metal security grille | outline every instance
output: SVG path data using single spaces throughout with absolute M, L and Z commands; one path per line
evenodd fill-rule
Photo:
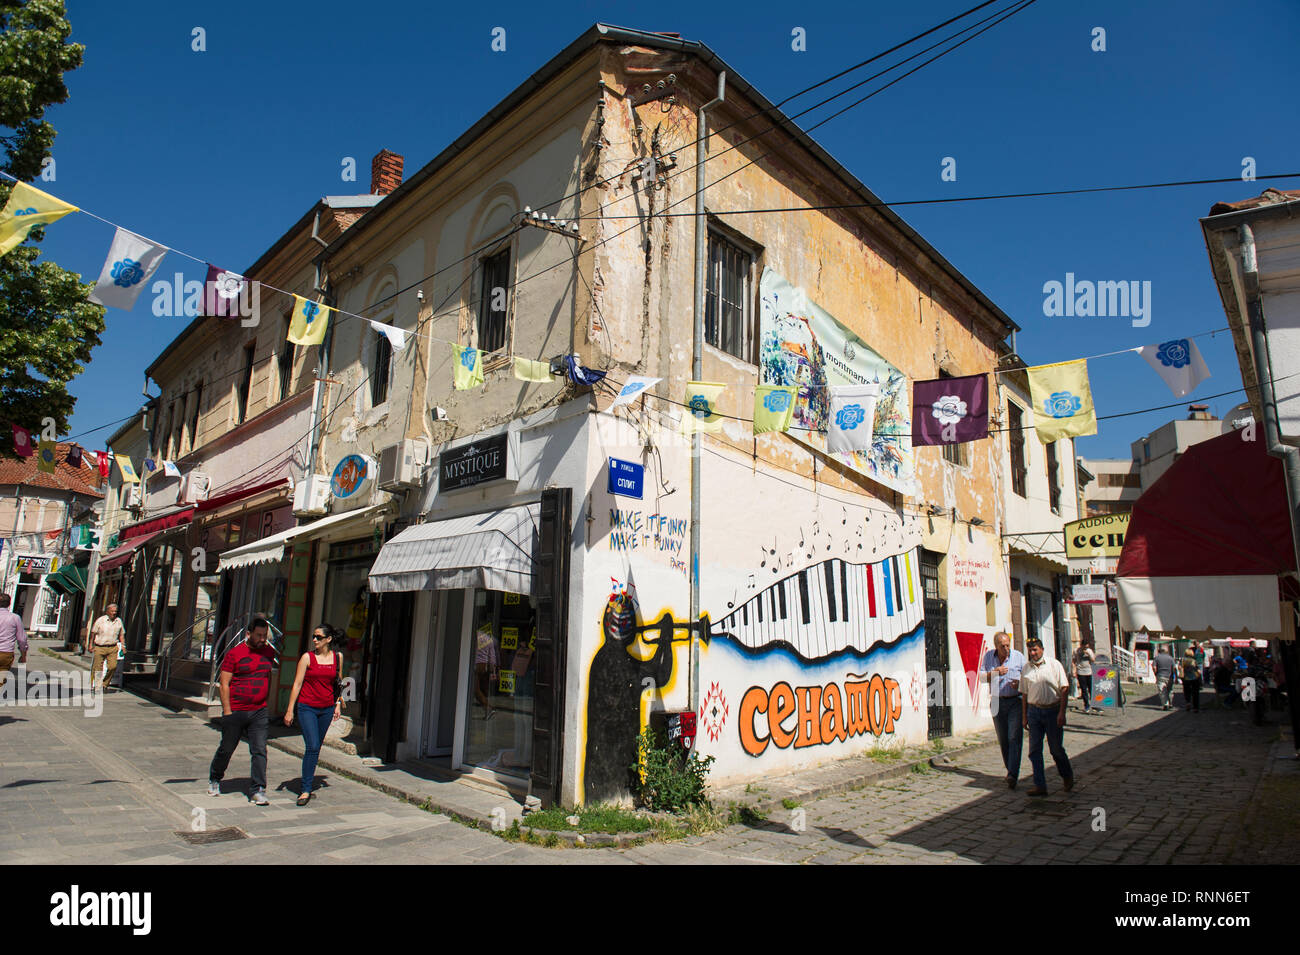
M 752 257 L 746 252 L 715 233 L 710 232 L 708 241 L 707 285 L 704 324 L 707 343 L 745 361 L 756 363 L 755 340 L 751 302 L 751 283 Z
M 949 661 L 948 647 L 947 606 L 946 601 L 927 597 L 924 602 L 925 612 L 925 648 L 927 679 L 927 686 L 931 686 L 931 674 L 942 674 L 942 682 L 938 685 L 945 687 L 942 700 L 928 699 L 928 738 L 950 736 L 952 731 L 952 710 L 946 691 Z
M 482 261 L 482 283 L 480 293 L 478 325 L 478 349 L 488 352 L 500 351 L 506 347 L 510 289 L 509 273 L 510 267 L 510 252 L 508 249 Z

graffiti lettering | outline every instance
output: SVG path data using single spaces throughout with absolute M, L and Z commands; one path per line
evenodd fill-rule
M 656 512 L 646 516 L 640 510 L 611 508 L 609 546 L 613 550 L 651 549 L 676 555 L 683 550 L 689 523 L 684 519 L 674 518 Z
M 878 737 L 895 731 L 895 721 L 902 715 L 902 694 L 898 681 L 876 674 L 867 679 L 846 680 L 843 690 L 834 681 L 825 685 L 792 688 L 788 683 L 778 682 L 769 691 L 760 686 L 751 686 L 742 697 L 738 721 L 741 746 L 750 756 L 759 757 L 771 744 L 780 749 L 797 748 L 841 742 L 851 737 L 868 734 Z M 792 727 L 787 723 L 792 717 L 796 720 Z

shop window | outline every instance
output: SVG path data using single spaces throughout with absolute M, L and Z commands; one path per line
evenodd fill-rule
M 705 342 L 751 364 L 757 364 L 756 343 L 752 298 L 752 255 L 711 229 L 708 239 L 707 279 L 704 322 Z
M 506 774 L 527 776 L 531 769 L 532 756 L 536 638 L 536 613 L 534 601 L 526 595 L 480 590 L 475 592 L 473 611 L 472 664 L 470 671 L 470 710 L 465 725 L 465 740 L 463 761 L 467 764 Z
M 482 277 L 480 291 L 477 330 L 477 347 L 484 352 L 495 352 L 507 348 L 509 303 L 511 291 L 510 273 L 511 251 L 507 249 L 497 254 L 481 260 Z

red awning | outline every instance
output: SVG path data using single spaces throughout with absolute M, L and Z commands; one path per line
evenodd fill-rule
M 1116 571 L 1122 627 L 1128 630 L 1203 632 L 1279 632 L 1278 577 L 1294 571 L 1296 566 L 1282 462 L 1267 453 L 1263 439 L 1243 440 L 1247 432 L 1235 431 L 1190 447 L 1133 505 L 1132 516 Z
M 157 532 L 175 527 L 191 521 L 195 511 L 194 505 L 188 505 L 173 512 L 142 522 L 122 528 L 119 532 L 119 540 L 124 541 L 148 534 L 152 535 Z
M 163 530 L 160 530 L 133 538 L 129 541 L 120 545 L 102 558 L 98 566 L 98 572 L 103 573 L 111 570 L 128 562 L 141 547 L 160 534 Z
M 228 504 L 252 497 L 271 490 L 287 487 L 289 483 L 288 478 L 279 478 L 273 481 L 229 491 L 198 503 L 196 508 L 200 512 L 206 512 L 214 510 Z

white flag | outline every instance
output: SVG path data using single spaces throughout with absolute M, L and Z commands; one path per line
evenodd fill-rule
M 394 351 L 400 351 L 404 348 L 407 332 L 399 328 L 372 320 L 368 320 L 375 331 L 384 335 L 389 341 Z
M 133 308 L 140 293 L 148 284 L 151 277 L 159 266 L 167 250 L 123 229 L 118 228 L 100 276 L 89 298 L 96 303 L 125 310 Z
M 171 477 L 180 477 L 181 475 L 179 470 L 173 461 L 163 460 L 162 462 L 165 475 Z
M 1190 339 L 1175 339 L 1158 344 L 1145 346 L 1135 349 L 1151 366 L 1171 390 L 1176 398 L 1183 398 L 1211 375 L 1194 341 Z
M 621 389 L 615 399 L 609 407 L 611 409 L 620 405 L 629 403 L 641 395 L 663 379 L 637 375 L 631 375 Z
M 827 437 L 827 450 L 833 453 L 864 451 L 870 449 L 873 437 L 875 412 L 879 391 L 879 384 L 870 383 L 862 385 L 831 386 L 830 419 Z

